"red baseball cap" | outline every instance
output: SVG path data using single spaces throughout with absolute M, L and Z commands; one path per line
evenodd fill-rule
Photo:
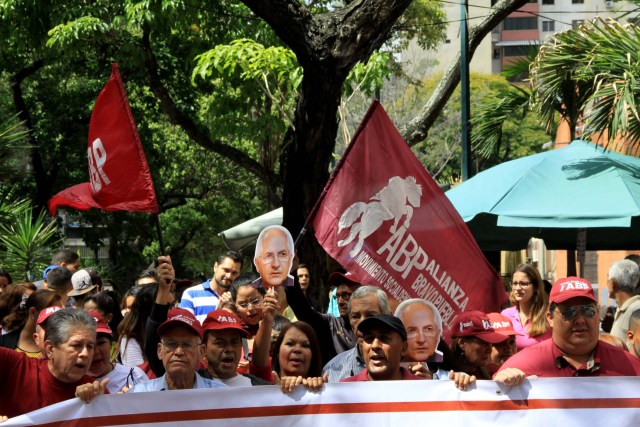
M 53 313 L 62 309 L 60 306 L 52 306 L 44 309 L 40 311 L 37 321 L 38 326 L 39 325 L 46 321 Z
M 472 336 L 492 344 L 496 344 L 506 340 L 508 336 L 495 332 L 488 315 L 480 311 L 468 311 L 460 314 L 455 317 L 452 323 L 451 330 L 451 337 L 455 338 Z
M 185 309 L 177 308 L 169 311 L 168 314 L 167 320 L 158 327 L 158 333 L 161 337 L 170 327 L 178 325 L 184 326 L 190 329 L 199 336 L 202 341 L 203 333 L 202 326 L 192 313 Z
M 354 275 L 348 272 L 345 274 L 337 271 L 332 273 L 329 277 L 329 287 L 336 287 L 342 284 L 354 285 L 359 286 L 362 284 L 356 281 Z
M 495 332 L 502 334 L 506 336 L 513 336 L 518 335 L 522 336 L 524 335 L 515 331 L 511 319 L 499 313 L 488 313 L 487 315 Z
M 203 323 L 202 328 L 204 332 L 209 331 L 231 330 L 235 330 L 241 333 L 244 337 L 248 337 L 249 333 L 241 326 L 241 320 L 234 314 L 226 310 L 216 310 L 209 312 Z
M 583 297 L 589 299 L 594 302 L 597 302 L 594 293 L 592 285 L 585 279 L 573 276 L 568 277 L 557 280 L 552 287 L 550 294 L 549 301 L 551 303 L 561 303 L 573 298 Z
M 112 332 L 108 325 L 102 317 L 98 312 L 92 311 L 94 312 L 89 312 L 89 315 L 93 317 L 96 320 L 97 324 L 96 332 L 98 333 L 102 333 L 110 335 L 112 335 Z

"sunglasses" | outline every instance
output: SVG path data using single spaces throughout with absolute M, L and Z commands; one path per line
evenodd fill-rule
M 593 304 L 584 304 L 586 305 L 566 306 L 557 306 L 557 307 L 565 321 L 570 321 L 576 318 L 579 313 L 587 318 L 591 318 L 595 315 L 597 311 L 597 307 Z

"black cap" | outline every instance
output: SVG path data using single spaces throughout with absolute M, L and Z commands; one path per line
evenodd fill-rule
M 394 316 L 387 314 L 382 314 L 364 319 L 358 326 L 358 330 L 364 334 L 371 330 L 376 328 L 385 329 L 389 329 L 398 332 L 402 338 L 403 341 L 407 341 L 407 337 L 405 328 L 401 320 Z

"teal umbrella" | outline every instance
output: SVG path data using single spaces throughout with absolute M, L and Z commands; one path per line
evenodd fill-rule
M 605 150 L 593 144 L 582 141 L 574 141 L 568 146 L 504 163 L 480 173 L 469 180 L 450 190 L 446 194 L 469 227 L 482 250 L 515 250 L 525 248 L 531 237 L 542 238 L 549 249 L 576 249 L 578 229 L 586 229 L 586 250 L 619 250 L 640 248 L 640 159 Z

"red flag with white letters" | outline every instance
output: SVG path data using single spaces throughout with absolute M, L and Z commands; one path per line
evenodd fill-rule
M 128 211 L 158 213 L 158 207 L 151 175 L 129 105 L 123 84 L 116 64 L 112 64 L 112 73 L 110 79 L 97 98 L 91 117 L 87 152 L 90 182 L 75 185 L 60 192 L 49 200 L 49 212 L 54 216 L 58 206 L 68 206 L 81 210 L 96 208 L 110 211 L 123 210 Z
M 403 139 L 380 104 L 374 101 L 325 189 L 326 194 L 312 214 L 312 222 L 317 239 L 327 252 L 339 262 L 362 283 L 381 287 L 390 296 L 400 301 L 412 298 L 422 298 L 432 302 L 438 309 L 442 317 L 446 335 L 454 315 L 467 310 L 498 311 L 506 298 L 501 279 L 485 258 L 463 220 L 438 185 L 431 177 Z

